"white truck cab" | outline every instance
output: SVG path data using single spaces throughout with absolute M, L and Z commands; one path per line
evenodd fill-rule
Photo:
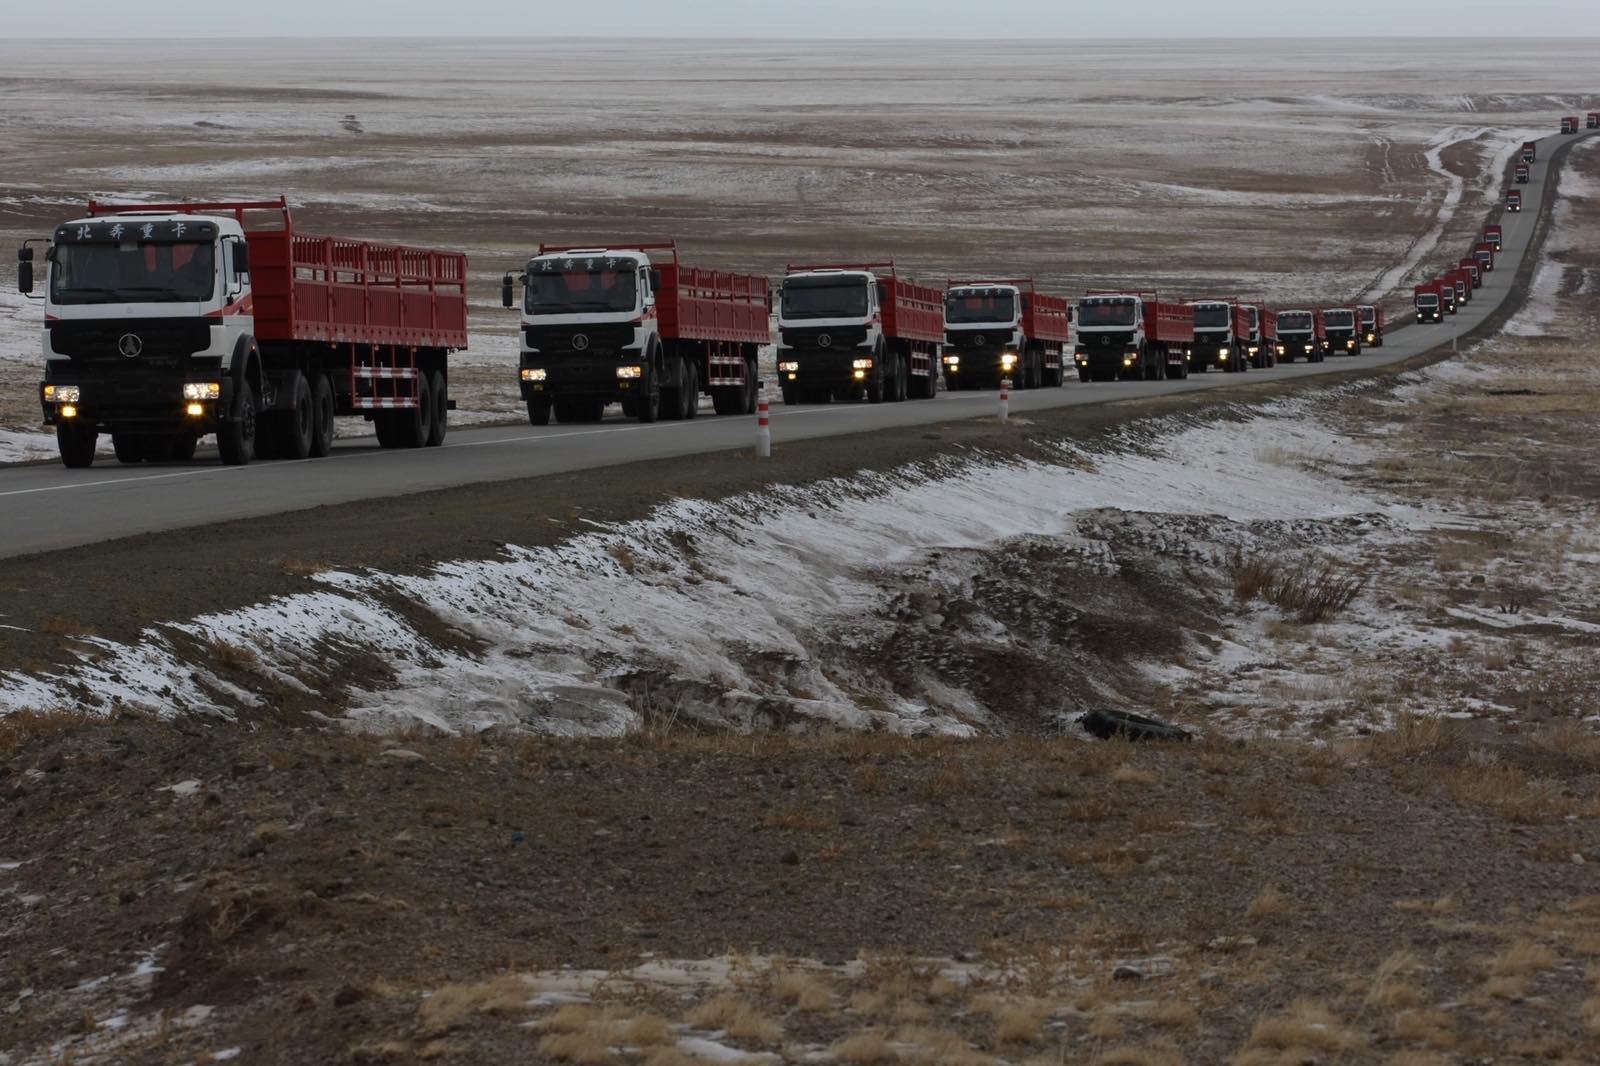
M 1017 363 L 1027 339 L 1023 327 L 1022 291 L 1018 285 L 1006 283 L 975 282 L 951 286 L 946 293 L 946 317 L 947 339 L 943 361 L 949 379 L 952 367 L 960 370 L 963 348 L 989 352 L 998 351 L 999 373 L 1009 375 Z

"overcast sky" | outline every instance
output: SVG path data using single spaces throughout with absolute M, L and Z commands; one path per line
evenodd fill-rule
M 1600 3 L 1595 0 L 1349 0 L 1313 3 L 1302 0 L 811 0 L 380 0 L 265 0 L 250 4 L 219 0 L 0 0 L 0 35 L 21 37 L 458 35 L 507 36 L 960 37 L 1337 36 L 1600 36 Z

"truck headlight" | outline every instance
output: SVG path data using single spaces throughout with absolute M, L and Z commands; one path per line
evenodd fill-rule
M 639 379 L 642 375 L 643 367 L 636 365 L 627 365 L 617 367 L 616 372 L 617 379 L 632 380 Z
M 862 370 L 871 369 L 874 365 L 872 359 L 868 358 L 866 359 L 857 359 L 853 361 L 852 368 L 856 370 Z
M 194 417 L 196 418 L 205 416 L 205 405 L 199 402 L 190 402 L 186 404 L 185 412 L 188 417 Z
M 220 400 L 220 383 L 212 382 L 204 383 L 185 383 L 182 387 L 182 396 L 185 401 L 213 401 Z
M 72 404 L 64 404 L 59 409 L 59 414 L 62 418 L 71 419 L 76 417 L 78 413 L 77 407 Z
M 1000 362 L 1003 369 L 1009 369 L 1014 366 L 1017 360 L 1016 354 L 1006 353 L 1001 356 Z
M 542 382 L 546 380 L 546 370 L 542 368 L 523 368 L 520 373 L 522 381 L 529 382 Z
M 778 370 L 784 372 L 797 372 L 800 367 L 799 361 L 786 361 L 778 363 Z
M 70 386 L 44 385 L 44 401 L 55 403 L 78 403 L 81 399 L 81 388 L 77 386 Z
M 1123 364 L 1126 368 L 1132 366 L 1133 362 L 1133 358 L 1130 356 L 1125 356 L 1123 360 Z
M 952 367 L 960 366 L 960 359 L 959 355 L 950 355 L 944 357 L 944 361 L 945 365 Z

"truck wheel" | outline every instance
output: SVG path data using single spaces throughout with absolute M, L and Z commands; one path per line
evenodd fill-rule
M 426 445 L 432 447 L 442 446 L 448 431 L 448 398 L 446 377 L 442 371 L 435 371 L 430 375 L 433 397 L 433 415 L 429 428 Z
M 782 403 L 786 406 L 795 406 L 801 402 L 799 391 L 796 386 L 787 383 L 783 383 L 780 388 Z
M 190 432 L 179 432 L 168 441 L 167 458 L 172 461 L 183 462 L 192 461 L 196 453 L 198 442 L 198 435 Z
M 745 371 L 746 383 L 743 390 L 744 400 L 743 414 L 752 415 L 757 413 L 761 389 L 759 379 L 759 369 L 755 359 L 745 359 Z
M 527 408 L 530 424 L 534 426 L 546 426 L 550 424 L 552 411 L 551 401 L 546 397 L 537 397 L 527 401 Z
M 416 407 L 395 411 L 393 415 L 397 432 L 397 446 L 404 448 L 419 448 L 425 445 L 433 416 L 433 396 L 428 376 L 420 371 L 416 380 Z
M 374 414 L 372 421 L 378 443 L 381 448 L 390 449 L 399 447 L 399 432 L 397 420 L 393 411 L 379 411 Z
M 302 374 L 294 372 L 285 384 L 292 398 L 292 406 L 289 410 L 276 413 L 278 444 L 281 457 L 292 460 L 303 460 L 311 454 L 314 432 L 314 416 L 310 386 Z
M 896 371 L 891 396 L 892 402 L 905 402 L 908 396 L 909 359 L 900 356 L 896 361 Z
M 717 386 L 711 390 L 714 412 L 719 415 L 730 415 L 743 413 L 744 394 L 742 386 Z
M 681 420 L 691 420 L 697 417 L 699 406 L 699 380 L 697 363 L 686 359 L 683 380 L 684 384 L 680 391 Z
M 332 383 L 325 374 L 316 374 L 312 385 L 313 439 L 310 455 L 315 458 L 326 457 L 331 451 L 334 434 L 334 416 L 335 404 Z
M 233 417 L 220 426 L 218 432 L 218 444 L 222 462 L 226 465 L 247 465 L 253 457 L 257 431 L 257 400 L 253 387 L 247 382 L 241 382 L 241 392 Z
M 595 397 L 580 405 L 580 420 L 589 423 L 600 423 L 603 419 L 607 401 L 603 398 Z
M 119 462 L 125 465 L 137 464 L 145 459 L 145 441 L 142 436 L 124 432 L 119 432 L 112 435 L 113 447 L 114 452 Z
M 56 433 L 59 453 L 65 467 L 72 469 L 90 468 L 95 458 L 98 434 L 92 426 L 86 426 L 76 422 L 64 422 L 57 425 Z
M 1087 383 L 1093 379 L 1091 373 L 1088 368 L 1080 366 L 1078 370 L 1078 378 L 1080 382 Z

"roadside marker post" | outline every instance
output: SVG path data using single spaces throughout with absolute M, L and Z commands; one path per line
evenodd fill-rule
M 1009 413 L 1009 393 L 1012 381 L 1008 378 L 1002 378 L 999 396 L 999 421 L 1004 422 L 1008 421 Z
M 770 458 L 772 441 L 770 426 L 769 405 L 765 392 L 764 384 L 759 392 L 758 408 L 757 457 L 762 458 Z

